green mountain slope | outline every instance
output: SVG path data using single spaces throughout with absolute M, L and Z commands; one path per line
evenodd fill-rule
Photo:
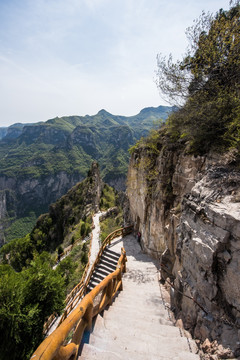
M 147 108 L 141 111 L 138 115 L 129 117 L 117 116 L 111 114 L 104 110 L 99 111 L 95 116 L 75 116 L 56 118 L 40 123 L 24 126 L 24 127 L 19 124 L 10 127 L 10 130 L 0 142 L 0 176 L 5 175 L 9 177 L 22 177 L 29 176 L 34 177 L 45 176 L 49 174 L 53 174 L 62 170 L 68 173 L 78 172 L 84 177 L 90 164 L 94 160 L 98 160 L 102 172 L 103 178 L 109 177 L 109 172 L 116 171 L 117 174 L 126 174 L 128 159 L 127 149 L 137 141 L 141 136 L 145 136 L 153 125 L 154 121 L 161 118 L 166 119 L 167 115 L 171 108 L 161 106 L 157 108 Z M 15 138 L 13 134 L 13 129 L 15 130 Z
M 40 216 L 31 232 L 23 238 L 13 240 L 1 248 L 0 253 L 0 330 L 2 335 L 0 345 L 0 359 L 19 360 L 28 359 L 43 339 L 43 325 L 47 318 L 54 312 L 61 313 L 64 307 L 64 300 L 66 296 L 80 280 L 88 258 L 88 242 L 83 241 L 91 230 L 92 222 L 92 216 L 99 208 L 104 199 L 104 185 L 101 179 L 97 163 L 93 163 L 88 173 L 88 177 L 73 187 L 55 203 L 50 206 L 49 212 Z M 65 247 L 71 248 L 70 254 L 58 264 L 54 271 L 53 266 Z M 114 193 L 113 189 L 108 188 L 109 194 Z
M 22 236 L 29 232 L 37 216 L 48 210 L 48 206 L 64 194 L 73 186 L 85 177 L 92 162 L 98 160 L 103 180 L 119 190 L 124 190 L 129 157 L 128 150 L 141 136 L 145 136 L 160 118 L 165 119 L 173 108 L 160 106 L 160 107 L 143 109 L 139 114 L 129 117 L 112 115 L 103 109 L 93 116 L 73 116 L 51 119 L 47 121 L 34 124 L 15 124 L 9 127 L 0 141 L 0 245 L 7 240 Z

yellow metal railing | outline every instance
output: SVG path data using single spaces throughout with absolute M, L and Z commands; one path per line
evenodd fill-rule
M 123 248 L 118 262 L 117 269 L 109 275 L 88 294 L 86 295 L 75 309 L 74 308 L 83 295 L 86 293 L 86 289 L 96 266 L 99 262 L 104 250 L 111 242 L 115 238 L 119 236 L 124 236 L 132 232 L 133 226 L 129 226 L 123 228 L 117 229 L 106 237 L 102 244 L 96 259 L 86 279 L 85 279 L 89 266 L 89 262 L 81 280 L 77 286 L 72 291 L 67 298 L 68 304 L 61 318 L 57 329 L 42 342 L 31 358 L 31 360 L 61 360 L 76 359 L 79 345 L 85 328 L 91 328 L 92 318 L 104 309 L 106 305 L 111 304 L 116 292 L 122 289 L 122 273 L 125 272 L 126 266 L 126 254 Z M 52 314 L 45 325 L 45 330 L 50 327 L 57 315 Z M 72 330 L 73 332 L 73 336 L 71 342 L 69 344 L 65 344 L 66 338 Z M 98 295 L 101 293 L 100 298 Z

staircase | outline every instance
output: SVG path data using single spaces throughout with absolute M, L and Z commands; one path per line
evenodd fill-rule
M 121 359 L 125 360 L 165 360 L 169 359 L 180 360 L 190 360 L 199 359 L 196 345 L 187 332 L 174 326 L 169 315 L 169 312 L 161 295 L 163 290 L 159 282 L 156 264 L 149 256 L 143 254 L 139 245 L 133 236 L 129 235 L 121 240 L 116 241 L 104 251 L 100 262 L 95 271 L 89 284 L 89 291 L 103 279 L 107 275 L 108 271 L 113 271 L 116 267 L 116 261 L 119 257 L 121 246 L 125 248 L 127 255 L 127 271 L 123 278 L 123 291 L 118 293 L 110 307 L 102 313 L 96 317 L 95 323 L 91 332 L 85 332 L 81 346 L 81 350 L 78 360 L 117 360 Z
M 175 327 L 171 319 L 170 313 L 163 296 L 165 290 L 159 283 L 157 264 L 150 257 L 143 253 L 136 239 L 131 235 L 127 235 L 131 231 L 131 227 L 115 230 L 106 238 L 88 275 L 86 282 L 88 292 L 76 308 L 69 312 L 60 326 L 41 343 L 30 359 L 37 360 L 91 360 L 169 360 L 190 360 L 199 359 L 196 344 L 185 330 Z M 125 273 L 127 261 L 127 272 Z
M 108 246 L 103 252 L 99 263 L 94 270 L 89 283 L 87 287 L 87 293 L 88 293 L 97 285 L 108 275 L 114 271 L 116 270 L 116 265 L 117 267 L 118 260 L 121 254 L 121 248 L 118 252 L 111 250 Z

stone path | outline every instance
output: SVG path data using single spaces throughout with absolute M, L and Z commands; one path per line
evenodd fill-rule
M 96 258 L 99 251 L 100 240 L 99 235 L 100 237 L 100 223 L 99 218 L 106 212 L 100 212 L 100 211 L 94 215 L 93 218 L 94 228 L 92 231 L 92 238 L 91 253 L 89 262 L 90 264 L 86 277 L 86 279 Z M 59 322 L 61 318 L 61 316 L 59 316 L 54 322 L 49 330 L 48 329 L 47 336 L 49 336 L 58 326 Z M 75 305 L 74 309 L 78 305 L 81 300 Z M 69 254 L 68 252 L 68 254 L 64 256 L 61 260 Z M 56 268 L 57 264 L 55 267 Z
M 94 228 L 92 231 L 92 240 L 91 253 L 89 261 L 90 266 L 88 271 L 86 277 L 87 278 L 92 266 L 95 261 L 99 251 L 100 245 L 100 217 L 106 212 L 100 212 L 100 211 L 94 215 L 93 218 Z
M 185 337 L 182 330 L 174 326 L 164 305 L 164 301 L 161 296 L 160 285 L 156 263 L 147 255 L 142 253 L 141 249 L 135 238 L 131 234 L 122 239 L 114 241 L 110 248 L 119 253 L 123 245 L 127 253 L 127 271 L 123 278 L 123 289 L 115 299 L 112 305 L 100 315 L 97 316 L 93 331 L 89 334 L 85 334 L 84 341 L 82 345 L 82 352 L 78 359 L 81 360 L 117 360 L 121 359 L 126 360 L 165 360 L 169 359 L 178 360 L 189 360 L 200 359 L 196 353 L 197 349 L 195 342 L 190 338 Z

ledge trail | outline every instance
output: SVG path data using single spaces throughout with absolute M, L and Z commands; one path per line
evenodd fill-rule
M 99 244 L 100 238 L 99 240 L 100 232 L 100 217 L 106 212 L 99 212 L 93 215 L 93 224 L 94 226 L 92 232 L 91 252 L 90 258 L 89 261 L 89 269 L 86 275 L 86 279 L 87 278 L 91 269 L 91 267 L 96 259 L 99 249 Z M 54 320 L 54 321 L 52 325 L 47 332 L 47 336 L 49 336 L 59 325 L 59 321 L 60 323 L 61 315 Z M 79 302 L 75 304 L 74 309 L 78 305 L 81 300 L 79 300 Z M 62 258 L 62 259 L 66 257 L 67 255 Z M 55 267 L 56 268 L 57 264 Z
M 109 248 L 116 253 L 120 253 L 121 246 L 125 248 L 127 256 L 127 271 L 123 277 L 123 291 L 119 292 L 115 298 L 112 305 L 107 308 L 102 314 L 97 316 L 92 331 L 85 333 L 81 346 L 81 353 L 77 360 L 117 360 L 121 359 L 136 360 L 168 360 L 190 360 L 199 359 L 196 344 L 185 330 L 183 335 L 183 331 L 175 326 L 169 317 L 164 301 L 161 296 L 160 286 L 158 276 L 158 270 L 155 262 L 147 255 L 142 253 L 141 249 L 137 241 L 131 234 L 121 239 L 116 239 Z

